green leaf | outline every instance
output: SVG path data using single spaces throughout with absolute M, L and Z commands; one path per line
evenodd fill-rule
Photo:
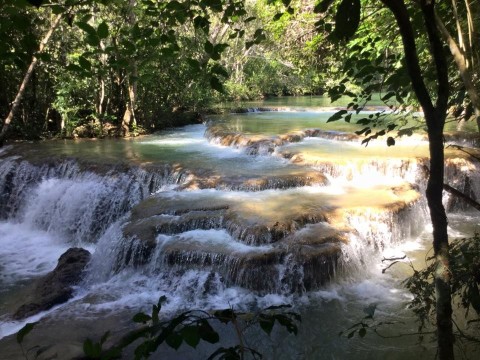
M 140 313 L 135 314 L 133 318 L 133 321 L 137 323 L 144 323 L 144 324 L 152 319 L 149 315 L 145 314 L 140 312 Z
M 258 44 L 262 42 L 264 40 L 266 40 L 266 36 L 264 30 L 260 28 L 261 29 L 257 29 L 254 34 L 254 38 L 253 42 L 256 44 Z
M 275 320 L 274 317 L 269 316 L 262 314 L 261 314 L 258 321 L 263 331 L 269 335 L 270 335 L 274 325 Z
M 370 127 L 366 127 L 360 130 L 354 132 L 356 133 L 354 134 L 361 135 L 365 133 L 370 129 Z
M 192 59 L 190 58 L 186 60 L 189 65 L 193 70 L 198 71 L 201 69 L 200 63 L 196 59 Z
M 223 323 L 225 323 L 225 324 L 235 319 L 236 319 L 236 315 L 234 311 L 231 309 L 223 309 L 225 310 L 221 310 L 215 311 L 213 315 L 219 320 Z
M 97 33 L 95 29 L 89 24 L 87 22 L 79 21 L 80 22 L 76 22 L 76 24 L 78 27 L 89 35 L 92 36 L 97 36 Z
M 129 55 L 133 55 L 135 53 L 136 49 L 136 47 L 134 43 L 128 40 L 126 40 L 122 42 L 122 46 L 123 44 L 125 54 Z
M 183 342 L 183 339 L 181 335 L 175 332 L 172 332 L 165 340 L 166 344 L 177 351 Z
M 184 9 L 183 5 L 177 1 L 175 0 L 173 1 L 169 1 L 167 7 L 167 9 L 177 11 L 183 11 Z
M 285 14 L 282 12 L 275 14 L 273 18 L 273 21 L 277 21 Z
M 20 344 L 23 342 L 24 338 L 35 326 L 38 322 L 33 322 L 35 323 L 28 323 L 22 328 L 17 332 L 16 337 L 17 343 Z
M 219 79 L 217 77 L 213 76 L 212 78 L 211 76 L 210 82 L 211 88 L 221 93 L 225 92 L 224 91 L 223 85 Z
M 90 357 L 93 357 L 93 344 L 92 340 L 88 338 L 88 339 L 85 340 L 83 344 L 83 348 L 84 354 Z
M 275 318 L 279 324 L 286 328 L 288 332 L 297 335 L 298 331 L 298 329 L 296 325 L 294 323 L 292 319 L 287 316 L 283 314 L 279 314 L 275 316 Z
M 330 6 L 334 1 L 335 0 L 324 0 L 317 3 L 314 8 L 314 12 L 317 13 L 323 13 L 327 11 Z
M 207 320 L 203 320 L 199 328 L 199 334 L 201 338 L 202 339 L 212 344 L 219 342 L 220 338 L 218 334 L 211 326 L 208 322 Z
M 63 6 L 57 5 L 52 5 L 51 10 L 52 8 L 52 13 L 57 15 L 62 13 L 66 11 L 66 10 Z
M 108 26 L 105 22 L 101 22 L 103 23 L 100 23 L 97 29 L 97 34 L 100 39 L 104 39 L 108 37 L 109 35 L 109 30 Z
M 348 113 L 348 111 L 346 110 L 339 110 L 328 119 L 326 123 L 331 122 L 339 120 L 343 117 L 343 115 Z
M 203 0 L 202 2 L 213 11 L 216 12 L 218 12 L 222 10 L 222 1 L 220 0 Z
M 35 7 L 40 7 L 42 5 L 43 1 L 44 0 L 27 0 L 29 4 L 30 3 L 32 5 L 37 6 Z
M 46 62 L 52 61 L 50 60 L 52 59 L 50 54 L 46 53 L 39 53 L 35 56 L 40 60 Z
M 206 18 L 204 17 L 199 15 L 194 18 L 194 25 L 195 29 L 199 29 L 203 30 L 207 35 L 209 31 L 210 21 Z
M 90 71 L 92 67 L 90 61 L 85 58 L 84 56 L 80 56 L 78 60 L 79 60 L 79 65 L 85 70 Z
M 467 297 L 470 304 L 474 309 L 477 314 L 480 314 L 480 293 L 477 285 L 475 282 L 471 282 L 468 287 L 467 290 Z
M 221 44 L 216 44 L 214 47 L 214 52 L 221 53 L 227 48 L 229 47 L 229 45 L 225 43 L 219 43 Z
M 217 74 L 223 76 L 227 78 L 229 77 L 229 73 L 228 72 L 223 66 L 219 64 L 215 64 L 212 68 L 211 71 L 213 74 Z
M 108 332 L 105 332 L 101 338 L 100 343 L 100 344 L 104 344 L 106 340 L 107 340 L 110 335 L 110 331 L 106 331 Z
M 382 101 L 386 101 L 392 97 L 395 96 L 395 92 L 393 91 L 391 91 L 389 92 L 381 98 Z
M 98 47 L 100 44 L 100 40 L 96 34 L 92 35 L 88 34 L 86 38 L 86 40 L 87 44 L 94 47 Z
M 209 54 L 212 54 L 214 51 L 214 47 L 212 43 L 211 42 L 207 40 L 204 45 L 205 52 Z
M 84 71 L 79 65 L 75 64 L 68 64 L 66 68 L 67 70 L 79 73 L 83 73 Z
M 84 341 L 83 348 L 84 353 L 85 353 L 88 357 L 96 359 L 100 357 L 102 351 L 101 346 L 99 343 L 93 343 L 91 339 L 88 338 L 88 339 Z
M 360 21 L 361 7 L 360 0 L 343 0 L 338 7 L 335 17 L 335 28 L 334 33 L 336 37 L 342 40 L 347 40 L 353 36 L 358 28 Z
M 183 328 L 182 328 L 180 332 L 182 337 L 188 345 L 194 348 L 197 346 L 200 340 L 199 330 L 198 326 L 187 326 Z
M 152 321 L 154 325 L 158 323 L 159 321 L 159 315 L 160 309 L 157 305 L 153 305 L 152 308 Z

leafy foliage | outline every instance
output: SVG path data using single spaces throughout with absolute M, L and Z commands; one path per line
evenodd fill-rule
M 111 333 L 105 333 L 98 343 L 88 339 L 84 342 L 84 353 L 90 359 L 103 359 L 103 360 L 120 358 L 124 349 L 130 346 L 135 346 L 135 359 L 149 358 L 163 343 L 177 351 L 183 343 L 195 349 L 201 341 L 216 345 L 220 340 L 220 335 L 211 324 L 216 322 L 233 326 L 238 337 L 239 344 L 228 348 L 222 347 L 217 349 L 210 355 L 209 359 L 241 359 L 246 354 L 250 354 L 255 358 L 261 358 L 261 353 L 245 345 L 245 340 L 243 336 L 243 330 L 255 324 L 259 324 L 261 329 L 270 336 L 275 323 L 284 328 L 290 333 L 296 335 L 298 331 L 297 323 L 301 321 L 300 315 L 291 311 L 285 311 L 290 305 L 271 306 L 255 314 L 238 313 L 231 309 L 218 310 L 211 313 L 198 310 L 191 310 L 184 312 L 169 320 L 160 320 L 161 305 L 167 300 L 163 295 L 156 304 L 152 306 L 151 314 L 140 312 L 134 315 L 133 321 L 141 326 L 123 336 L 116 344 L 105 349 L 104 345 Z
M 480 322 L 480 234 L 476 233 L 473 237 L 459 239 L 452 242 L 450 250 L 450 262 L 452 278 L 451 282 L 452 298 L 457 307 L 462 310 L 467 324 L 465 331 L 471 334 L 477 333 Z M 418 317 L 421 331 L 427 323 L 435 323 L 434 317 L 436 313 L 435 304 L 436 303 L 434 278 L 435 270 L 435 264 L 430 258 L 430 262 L 425 269 L 419 270 L 415 270 L 412 276 L 406 279 L 404 283 L 406 287 L 414 296 L 409 305 Z M 480 341 L 477 336 L 469 335 L 475 337 Z

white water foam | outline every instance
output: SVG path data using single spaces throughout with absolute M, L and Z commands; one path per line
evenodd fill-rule
M 17 281 L 40 276 L 45 274 L 54 268 L 60 255 L 67 250 L 69 246 L 62 239 L 55 235 L 29 226 L 23 223 L 7 222 L 0 222 L 0 255 L 1 283 L 6 284 L 12 284 Z

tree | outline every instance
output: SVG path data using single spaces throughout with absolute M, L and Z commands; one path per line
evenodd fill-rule
M 30 63 L 26 71 L 15 98 L 12 103 L 11 108 L 7 116 L 4 121 L 3 126 L 0 132 L 0 148 L 3 144 L 9 127 L 12 121 L 18 110 L 23 97 L 25 93 L 26 88 L 31 78 L 38 63 L 39 59 L 38 55 L 34 54 Z M 38 53 L 42 53 L 47 45 L 53 33 L 57 27 L 61 19 L 63 14 L 58 14 L 54 16 L 54 17 L 48 30 L 42 39 L 38 48 Z
M 209 104 L 223 88 L 222 82 L 230 75 L 219 60 L 232 41 L 245 42 L 246 38 L 240 27 L 249 19 L 243 1 L 230 0 L 160 1 L 141 0 L 125 2 L 110 0 L 97 0 L 27 1 L 40 8 L 32 11 L 25 1 L 0 0 L 3 4 L 0 18 L 8 21 L 9 27 L 0 27 L 0 39 L 4 40 L 0 48 L 0 54 L 7 55 L 0 60 L 0 78 L 9 84 L 20 83 L 19 72 L 27 74 L 15 101 L 10 91 L 0 95 L 0 113 L 5 113 L 4 126 L 0 137 L 4 139 L 12 121 L 17 135 L 24 136 L 19 130 L 31 129 L 37 139 L 47 127 L 50 109 L 61 117 L 59 124 L 66 124 L 64 135 L 71 135 L 74 128 L 81 125 L 92 130 L 90 135 L 103 136 L 103 123 L 109 122 L 125 136 L 137 124 L 152 129 L 162 120 L 162 114 L 178 110 L 195 110 Z M 26 114 L 35 113 L 36 105 L 21 101 L 29 89 L 36 94 L 37 74 L 17 61 L 18 54 L 28 52 L 34 69 L 40 60 L 53 71 L 36 70 L 44 76 L 40 81 L 48 90 L 49 97 L 41 104 L 47 113 L 44 117 L 38 116 L 34 123 L 28 121 Z M 33 36 L 22 36 L 22 29 L 12 19 L 20 14 L 30 23 L 27 28 L 39 33 L 51 34 L 42 41 Z M 62 28 L 62 36 L 55 37 L 43 23 L 38 21 L 52 13 L 59 16 L 52 29 Z M 36 43 L 50 41 L 50 51 L 39 52 Z M 10 41 L 11 37 L 25 38 L 37 48 L 31 50 L 21 41 Z M 256 35 L 250 42 L 257 44 L 260 37 Z M 31 77 L 34 81 L 27 87 Z M 10 110 L 9 102 L 14 105 Z
M 435 20 L 436 0 L 418 0 L 415 7 L 408 8 L 403 0 L 380 0 L 381 4 L 377 1 L 372 4 L 384 5 L 394 16 L 402 42 L 405 55 L 405 65 L 414 92 L 423 110 L 426 124 L 429 143 L 430 169 L 426 192 L 426 196 L 433 228 L 433 245 L 436 262 L 435 278 L 438 349 L 440 359 L 454 359 L 453 349 L 452 314 L 450 280 L 449 249 L 446 212 L 442 202 L 442 197 L 444 177 L 444 155 L 443 132 L 447 111 L 449 96 L 448 66 L 444 49 Z M 361 17 L 361 0 L 341 0 L 336 10 L 334 36 L 341 40 L 347 40 L 354 35 L 359 26 Z M 430 93 L 425 80 L 425 73 L 421 70 L 418 51 L 416 43 L 417 33 L 426 34 L 430 45 L 429 51 L 435 71 L 436 88 L 433 94 Z M 323 0 L 315 9 L 320 12 L 325 12 L 335 0 Z M 415 14 L 423 20 L 423 26 L 414 30 L 412 18 Z
M 473 108 L 474 115 L 477 126 L 480 132 L 480 98 L 478 85 L 478 81 L 480 74 L 480 50 L 475 42 L 475 38 L 479 39 L 475 26 L 474 17 L 472 13 L 472 5 L 470 0 L 464 0 L 464 8 L 460 9 L 462 2 L 457 5 L 457 1 L 451 0 L 451 6 L 444 4 L 443 8 L 447 8 L 447 16 L 443 17 L 453 19 L 452 24 L 456 29 L 458 42 L 456 41 L 447 27 L 438 11 L 435 12 L 435 20 L 439 31 L 444 41 L 448 46 L 460 76 L 463 85 Z M 467 35 L 466 37 L 462 28 L 467 27 Z M 463 19 L 461 17 L 460 10 L 464 11 Z

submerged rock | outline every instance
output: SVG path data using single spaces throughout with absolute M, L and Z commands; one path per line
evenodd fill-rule
M 65 253 L 60 256 L 56 268 L 39 281 L 31 296 L 31 301 L 24 304 L 18 308 L 13 317 L 16 319 L 22 319 L 36 314 L 49 309 L 56 305 L 63 303 L 69 300 L 73 294 L 73 290 L 72 286 L 78 283 L 81 279 L 83 271 L 91 256 L 90 252 L 82 248 L 70 248 Z
M 133 208 L 130 219 L 123 228 L 123 239 L 117 255 L 115 272 L 127 267 L 141 267 L 153 276 L 192 269 L 214 271 L 226 285 L 241 286 L 261 294 L 272 293 L 301 293 L 319 288 L 333 277 L 343 258 L 343 248 L 353 234 L 366 244 L 378 249 L 418 232 L 421 225 L 410 219 L 424 219 L 418 214 L 423 210 L 419 203 L 420 195 L 416 186 L 405 183 L 397 186 L 382 186 L 366 188 L 351 188 L 343 194 L 332 194 L 321 186 L 304 189 L 270 190 L 256 192 L 240 191 L 199 190 L 186 193 L 172 191 L 158 194 L 147 199 Z

